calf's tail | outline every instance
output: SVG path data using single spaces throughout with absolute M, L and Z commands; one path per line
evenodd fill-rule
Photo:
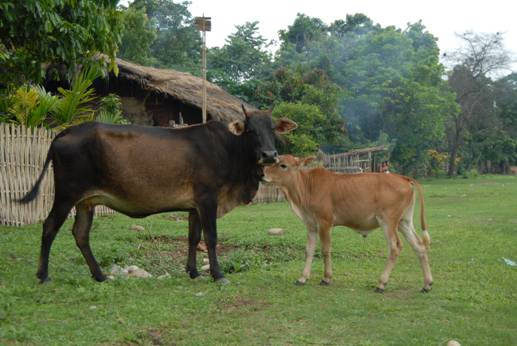
M 429 233 L 427 229 L 427 225 L 425 219 L 425 210 L 423 192 L 422 188 L 418 182 L 414 181 L 414 185 L 415 185 L 418 191 L 419 196 L 420 212 L 420 218 L 422 233 L 422 240 L 424 245 L 428 250 L 430 247 L 431 239 Z
M 45 161 L 44 166 L 37 180 L 30 191 L 23 197 L 22 198 L 17 200 L 17 202 L 22 204 L 26 204 L 32 201 L 37 197 L 39 190 L 40 185 L 42 181 L 46 171 L 47 170 L 49 165 L 52 160 L 52 144 L 47 154 L 46 160 Z

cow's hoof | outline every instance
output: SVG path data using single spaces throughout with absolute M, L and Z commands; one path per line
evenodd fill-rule
M 425 287 L 421 289 L 421 293 L 429 293 L 431 291 L 431 287 L 427 288 Z
M 196 270 L 198 269 L 194 269 L 189 271 L 188 270 L 189 277 L 192 279 L 194 279 L 200 276 L 200 273 Z
M 226 285 L 230 284 L 230 282 L 227 278 L 223 277 L 220 278 L 216 279 L 215 278 L 215 282 L 220 285 Z
M 43 277 L 39 277 L 38 275 L 39 283 L 39 284 L 43 284 L 47 283 L 51 281 L 50 277 L 47 276 Z
M 94 280 L 98 282 L 103 282 L 107 280 L 107 278 L 104 274 L 100 273 L 102 274 L 93 275 Z
M 306 280 L 297 279 L 294 283 L 295 285 L 300 286 L 304 286 L 306 284 Z
M 328 286 L 332 283 L 329 281 L 325 281 L 327 280 L 323 279 L 320 281 L 320 285 L 323 286 Z
M 381 294 L 385 292 L 385 289 L 384 288 L 376 287 L 375 290 L 376 293 L 381 293 Z

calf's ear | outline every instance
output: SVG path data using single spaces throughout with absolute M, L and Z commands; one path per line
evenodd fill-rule
M 286 134 L 296 129 L 297 128 L 297 124 L 293 121 L 287 118 L 281 118 L 276 121 L 275 131 L 279 134 Z
M 307 157 L 301 160 L 301 162 L 300 166 L 302 167 L 306 166 L 310 163 L 315 160 L 316 157 L 314 156 L 310 156 L 308 157 Z
M 243 133 L 245 129 L 245 125 L 243 121 L 237 120 L 236 120 L 229 123 L 228 126 L 229 131 L 235 135 L 239 136 Z

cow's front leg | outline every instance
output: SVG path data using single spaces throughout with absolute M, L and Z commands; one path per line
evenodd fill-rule
M 217 208 L 217 204 L 214 200 L 208 199 L 199 204 L 199 214 L 205 240 L 207 244 L 210 267 L 210 272 L 214 280 L 222 283 L 226 283 L 230 282 L 224 277 L 224 274 L 220 270 L 216 252 L 217 242 L 217 230 L 216 226 Z
M 189 242 L 188 253 L 188 258 L 186 268 L 187 273 L 189 274 L 190 278 L 194 279 L 200 275 L 197 269 L 196 260 L 196 255 L 197 247 L 200 241 L 201 237 L 201 225 L 198 212 L 195 210 L 189 212 L 189 233 L 188 238 Z
M 317 232 L 315 227 L 307 225 L 307 241 L 305 255 L 305 264 L 304 269 L 302 275 L 294 284 L 300 285 L 304 285 L 310 277 L 312 265 L 316 244 L 317 236 Z

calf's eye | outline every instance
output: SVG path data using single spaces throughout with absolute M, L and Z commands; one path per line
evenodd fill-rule
M 287 170 L 288 166 L 287 168 L 287 165 L 283 164 L 280 164 L 280 168 L 284 170 Z

